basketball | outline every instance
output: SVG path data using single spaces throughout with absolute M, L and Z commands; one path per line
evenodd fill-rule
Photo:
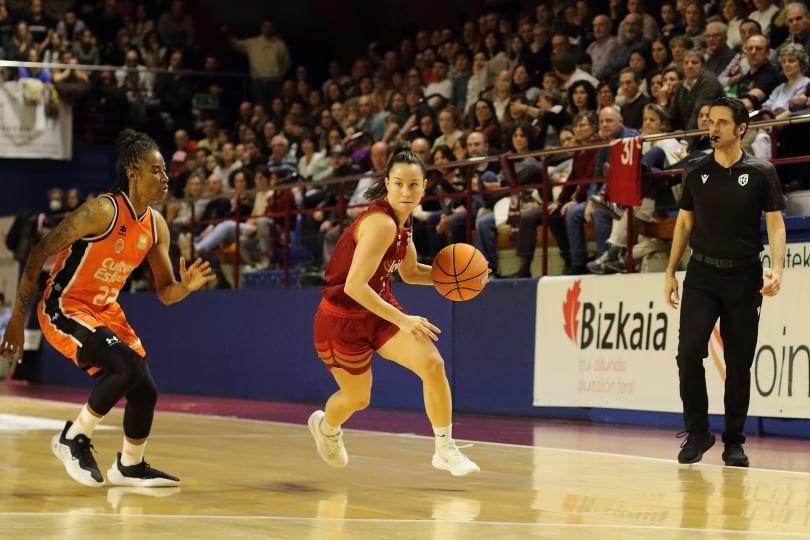
M 441 295 L 452 301 L 467 301 L 477 296 L 483 289 L 488 282 L 489 269 L 487 261 L 482 253 L 473 246 L 465 243 L 456 243 L 445 247 L 434 258 L 432 266 L 432 279 L 435 287 Z

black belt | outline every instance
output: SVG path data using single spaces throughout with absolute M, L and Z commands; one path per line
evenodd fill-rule
M 717 258 L 704 255 L 693 251 L 691 255 L 691 258 L 701 263 L 720 268 L 728 269 L 753 265 L 760 262 L 760 259 L 758 255 L 738 258 Z

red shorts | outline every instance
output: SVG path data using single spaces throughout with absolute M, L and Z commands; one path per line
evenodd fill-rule
M 315 316 L 313 326 L 314 345 L 317 353 L 328 369 L 339 367 L 353 375 L 362 374 L 370 369 L 372 353 L 381 347 L 400 330 L 397 326 L 370 312 L 358 313 L 347 312 L 332 304 L 327 299 L 322 299 Z M 392 304 L 401 311 L 405 311 L 393 300 Z

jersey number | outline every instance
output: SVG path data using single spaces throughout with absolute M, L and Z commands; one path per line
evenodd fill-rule
M 117 288 L 105 286 L 101 286 L 99 289 L 99 293 L 93 298 L 93 305 L 106 305 L 115 302 L 120 291 Z
M 622 140 L 623 150 L 621 154 L 621 163 L 624 165 L 633 165 L 634 159 L 634 153 L 633 151 L 635 143 L 635 138 L 626 138 Z

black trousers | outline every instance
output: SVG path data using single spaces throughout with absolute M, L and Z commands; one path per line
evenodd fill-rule
M 763 285 L 762 269 L 760 263 L 726 270 L 693 260 L 689 262 L 682 292 L 677 360 L 685 430 L 692 432 L 709 430 L 707 386 L 703 360 L 708 356 L 708 343 L 715 324 L 719 318 L 726 374 L 724 403 L 725 407 L 725 428 L 722 439 L 726 443 L 745 443 L 743 431 L 749 405 L 751 380 L 750 373 L 756 349 L 762 295 L 759 291 Z

